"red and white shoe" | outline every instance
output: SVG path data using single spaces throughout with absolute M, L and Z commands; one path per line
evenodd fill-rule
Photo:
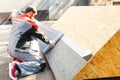
M 9 63 L 9 77 L 13 80 L 17 80 L 17 74 L 18 72 L 16 68 L 15 67 L 15 63 Z

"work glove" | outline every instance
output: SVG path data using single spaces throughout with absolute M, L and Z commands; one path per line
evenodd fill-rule
M 50 47 L 53 48 L 55 45 L 55 41 L 51 40 L 49 42 Z

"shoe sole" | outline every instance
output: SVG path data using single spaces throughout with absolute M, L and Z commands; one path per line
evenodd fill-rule
M 17 80 L 17 78 L 14 78 L 11 74 L 12 65 L 11 67 L 12 63 L 9 63 L 9 78 L 12 80 Z

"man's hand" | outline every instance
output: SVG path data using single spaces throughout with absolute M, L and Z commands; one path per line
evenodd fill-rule
M 49 42 L 50 47 L 53 48 L 55 45 L 55 41 L 51 40 Z

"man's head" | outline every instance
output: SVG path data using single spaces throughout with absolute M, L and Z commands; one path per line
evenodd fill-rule
M 25 13 L 29 15 L 28 16 L 31 18 L 33 18 L 37 15 L 37 11 L 35 7 L 30 7 L 30 6 L 26 8 Z

